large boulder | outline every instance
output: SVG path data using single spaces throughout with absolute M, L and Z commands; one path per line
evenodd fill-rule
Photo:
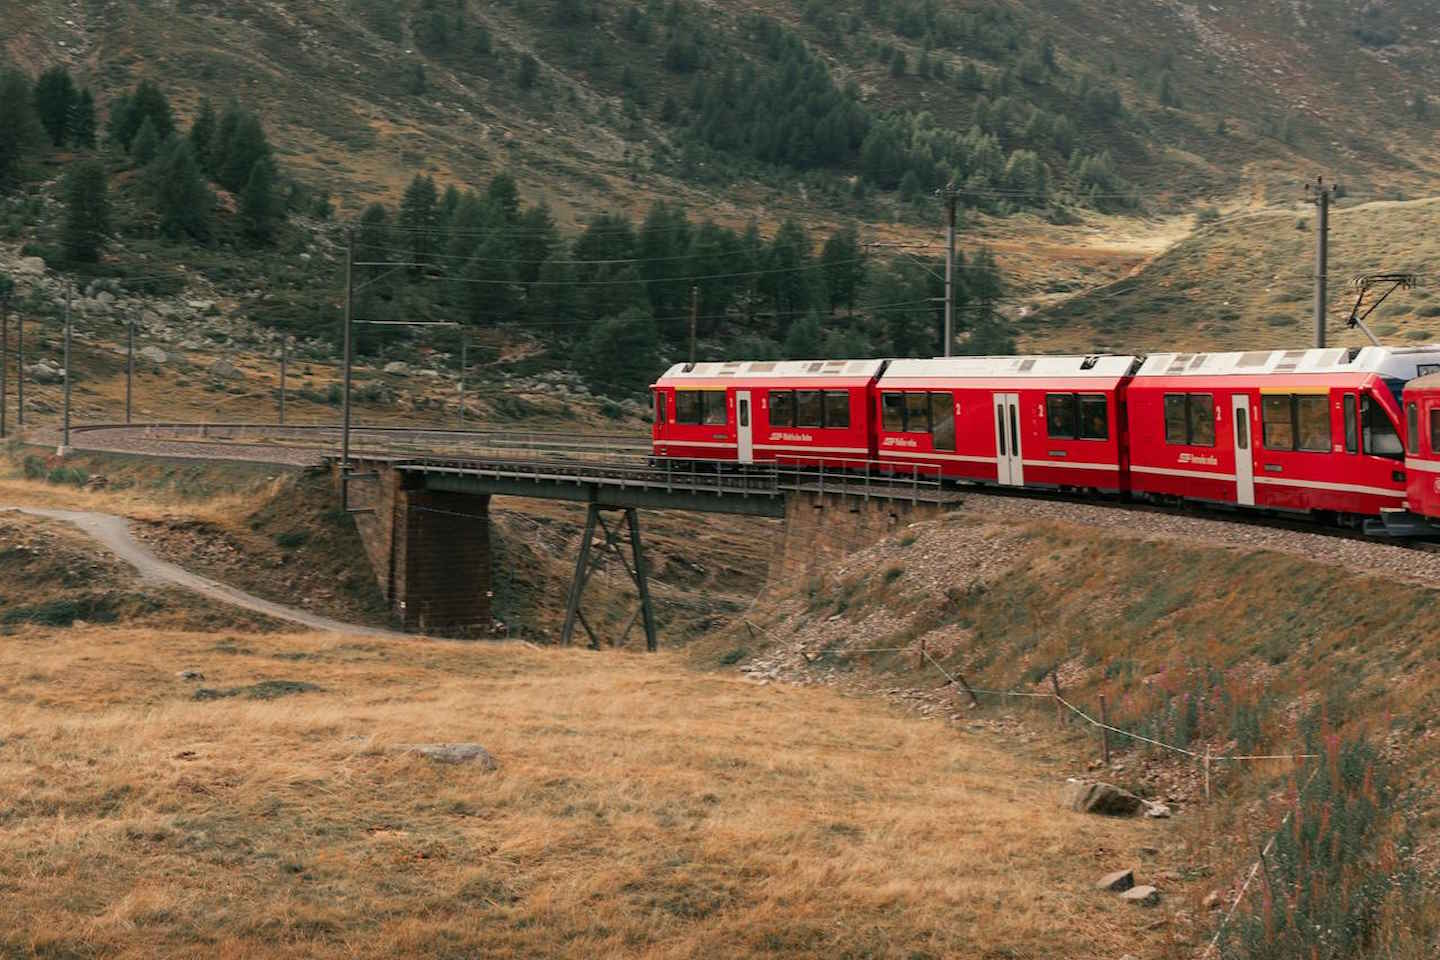
M 419 744 L 408 746 L 407 751 L 419 754 L 439 763 L 454 764 L 476 763 L 486 770 L 496 770 L 497 763 L 491 754 L 479 743 L 456 743 Z
M 23 257 L 14 263 L 13 272 L 18 275 L 25 276 L 38 276 L 43 275 L 46 269 L 46 263 L 44 259 L 39 257 Z
M 1064 804 L 1077 812 L 1119 817 L 1133 817 L 1140 812 L 1145 802 L 1141 798 L 1116 786 L 1101 782 L 1073 780 L 1067 784 Z
M 401 375 L 409 373 L 409 365 L 403 361 L 392 361 L 384 365 L 383 372 L 387 374 Z
M 209 368 L 209 372 L 214 376 L 220 379 L 229 379 L 236 380 L 244 378 L 244 374 L 229 360 L 222 358 L 216 360 Z
M 158 347 L 146 345 L 137 351 L 137 355 L 143 359 L 158 364 L 164 364 L 168 359 L 167 353 Z
M 27 378 L 37 384 L 52 384 L 63 383 L 65 378 L 65 371 L 49 361 L 43 360 L 25 368 Z

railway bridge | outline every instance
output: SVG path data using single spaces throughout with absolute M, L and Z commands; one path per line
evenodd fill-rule
M 882 537 L 898 523 L 951 508 L 959 499 L 930 468 L 919 465 L 899 473 L 860 461 L 839 471 L 834 464 L 694 465 L 670 462 L 652 464 L 643 456 L 577 451 L 570 445 L 559 449 L 452 457 L 383 454 L 330 460 L 337 491 L 355 521 L 380 588 L 406 630 L 459 636 L 488 629 L 491 623 L 489 504 L 492 496 L 536 498 L 586 504 L 587 514 L 568 594 L 562 643 L 572 643 L 577 625 L 595 646 L 601 642 L 582 610 L 586 583 L 605 555 L 617 556 L 634 582 L 638 603 L 624 634 L 640 623 L 649 650 L 657 649 L 658 637 L 649 592 L 639 510 L 677 510 L 694 514 L 699 524 L 710 514 L 762 516 L 785 521 L 777 559 L 841 553 L 848 544 Z

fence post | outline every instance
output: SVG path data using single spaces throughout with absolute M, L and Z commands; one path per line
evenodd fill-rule
M 1211 761 L 1211 747 L 1207 744 L 1204 760 L 1204 783 L 1205 797 L 1207 804 L 1211 799 L 1211 779 L 1210 775 Z
M 1064 712 L 1064 708 L 1061 697 L 1061 693 L 1056 672 L 1052 667 L 1050 675 L 1056 705 L 1057 715 L 1057 722 L 1059 726 L 1063 727 L 1065 722 Z
M 926 639 L 922 635 L 920 642 L 919 654 L 917 660 L 917 669 L 923 670 L 925 664 L 926 652 Z
M 1108 739 L 1108 718 L 1107 703 L 1105 693 L 1100 693 L 1099 698 L 1100 716 L 1101 720 L 1102 756 L 1103 762 L 1108 766 L 1110 762 L 1110 751 Z

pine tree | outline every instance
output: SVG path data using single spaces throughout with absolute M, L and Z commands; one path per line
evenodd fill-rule
M 539 62 L 531 53 L 527 52 L 521 58 L 517 74 L 517 83 L 522 90 L 528 90 L 534 87 L 539 77 Z
M 633 307 L 616 316 L 603 318 L 595 324 L 584 341 L 584 348 L 579 359 L 586 378 L 597 391 L 610 396 L 621 397 L 641 393 L 658 366 L 659 332 L 652 317 L 641 308 Z
M 212 102 L 207 98 L 201 101 L 199 111 L 191 126 L 188 136 L 194 158 L 203 170 L 208 172 L 213 169 L 212 150 L 217 133 L 218 120 Z
M 248 182 L 253 166 L 258 162 L 272 159 L 272 150 L 259 117 L 247 111 L 232 106 L 220 123 L 221 136 L 217 138 L 220 142 L 212 152 L 216 181 L 233 193 L 240 193 Z
M 799 223 L 793 220 L 786 220 L 778 230 L 766 255 L 764 265 L 765 272 L 760 279 L 760 290 L 769 297 L 775 308 L 777 339 L 785 339 L 793 323 L 808 312 L 812 304 L 815 278 L 810 268 L 812 264 L 812 247 L 809 235 Z
M 96 262 L 110 227 L 108 188 L 104 167 L 97 161 L 85 160 L 74 165 L 67 176 L 65 184 L 66 214 L 62 230 L 65 251 L 68 258 L 76 262 Z
M 691 272 L 686 260 L 676 256 L 690 247 L 690 225 L 683 208 L 678 205 L 659 200 L 651 208 L 640 229 L 638 254 L 652 316 L 658 318 L 662 335 L 673 342 L 680 342 L 687 336 L 692 283 L 681 279 Z
M 518 259 L 523 262 L 518 265 L 517 278 L 521 283 L 531 284 L 538 281 L 543 266 L 560 246 L 561 240 L 548 204 L 542 203 L 528 209 L 520 216 L 513 244 Z
M 34 92 L 34 98 L 36 113 L 50 138 L 52 144 L 57 147 L 64 145 L 68 137 L 71 113 L 78 96 L 78 92 L 67 68 L 63 66 L 54 66 L 44 71 L 37 80 Z
M 161 142 L 153 122 L 148 116 L 141 126 L 131 145 L 131 155 L 137 167 L 144 167 L 149 165 L 155 158 L 159 150 Z
M 172 138 L 164 147 L 156 162 L 151 166 L 148 176 L 162 234 L 172 239 L 189 238 L 202 243 L 211 236 L 215 199 L 206 182 L 188 139 Z
M 520 204 L 518 186 L 514 176 L 507 172 L 501 172 L 491 179 L 486 191 L 486 200 L 498 210 L 507 224 L 514 224 L 519 220 Z
M 466 291 L 466 303 L 469 322 L 475 325 L 490 327 L 511 322 L 516 318 L 521 303 L 511 261 L 515 255 L 504 237 L 496 235 L 487 239 L 477 247 L 475 254 L 465 267 L 463 281 Z
M 78 94 L 72 109 L 70 119 L 70 136 L 76 147 L 87 150 L 94 149 L 96 145 L 96 115 L 94 97 L 87 87 Z
M 432 177 L 416 174 L 403 196 L 397 224 L 406 231 L 404 239 L 408 246 L 412 262 L 419 267 L 429 263 L 435 250 L 438 224 L 438 190 Z
M 46 134 L 35 115 L 30 81 L 19 71 L 2 71 L 0 75 L 0 189 L 8 188 L 19 178 L 21 161 L 25 153 L 40 142 Z
M 822 274 L 826 289 L 829 310 L 832 316 L 836 308 L 843 304 L 853 314 L 857 297 L 864 282 L 864 268 L 857 230 L 852 226 L 838 231 L 826 240 L 821 254 Z
M 369 205 L 362 213 L 354 241 L 354 259 L 361 262 L 385 262 L 389 256 L 388 212 L 383 204 L 377 202 Z M 361 268 L 375 271 L 381 268 Z
M 823 356 L 823 345 L 824 333 L 818 314 L 813 312 L 792 325 L 785 338 L 782 350 L 786 359 L 815 359 Z
M 275 228 L 284 215 L 275 188 L 276 173 L 274 162 L 268 158 L 263 158 L 252 165 L 251 172 L 240 198 L 240 220 L 247 239 L 258 246 L 268 244 L 273 238 Z

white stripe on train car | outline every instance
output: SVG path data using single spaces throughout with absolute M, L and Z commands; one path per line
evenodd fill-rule
M 1237 478 L 1234 473 L 1229 474 L 1138 465 L 1131 464 L 1130 472 L 1187 478 L 1208 479 L 1234 482 Z
M 1404 462 L 1407 469 L 1412 469 L 1424 472 L 1440 472 L 1440 461 L 1430 461 L 1408 458 Z
M 1046 468 L 1085 469 L 1111 471 L 1119 471 L 1119 464 L 1109 463 L 1096 463 L 1049 460 L 1022 460 L 1024 467 Z
M 802 452 L 835 453 L 868 454 L 868 449 L 863 448 L 805 446 L 760 444 L 755 444 L 753 448 L 757 449 Z
M 1399 491 L 1383 488 L 1306 480 L 1257 476 L 1254 481 L 1258 484 L 1265 484 L 1298 488 L 1318 489 L 1327 491 L 1357 493 L 1397 499 L 1404 499 L 1406 495 L 1403 490 Z
M 930 460 L 944 460 L 949 461 L 994 464 L 998 464 L 998 459 L 994 457 L 971 456 L 928 452 L 914 452 L 882 449 L 877 453 L 880 459 L 891 457 Z
M 666 440 L 656 441 L 656 445 L 668 447 L 698 447 L 721 448 L 737 448 L 737 442 L 714 442 L 679 440 L 670 440 Z

